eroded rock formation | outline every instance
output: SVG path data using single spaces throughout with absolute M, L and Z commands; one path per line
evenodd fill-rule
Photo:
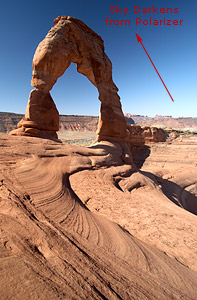
M 181 187 L 190 184 L 190 188 L 196 184 L 195 165 L 189 171 L 191 181 L 189 183 L 187 169 L 177 169 L 173 172 L 167 170 L 161 165 L 160 176 L 144 170 L 137 171 L 130 165 L 122 164 L 122 149 L 109 142 L 101 143 L 89 148 L 70 145 L 53 140 L 0 135 L 0 279 L 1 300 L 15 299 L 30 300 L 66 300 L 70 299 L 85 300 L 111 299 L 116 300 L 156 300 L 196 300 L 197 276 L 196 250 L 197 223 L 196 216 L 174 203 Z M 183 200 L 188 197 L 189 191 L 184 190 Z M 177 182 L 176 187 L 171 181 L 171 176 Z M 187 199 L 196 207 L 196 201 Z
M 21 120 L 18 124 L 19 129 L 11 132 L 10 135 L 26 135 L 40 137 L 57 137 L 56 131 L 58 131 L 59 125 L 59 115 L 54 103 L 49 92 L 58 79 L 65 71 L 69 67 L 72 62 L 77 64 L 77 71 L 87 77 L 95 86 L 98 90 L 101 104 L 99 123 L 97 132 L 99 141 L 113 139 L 111 140 L 124 142 L 127 135 L 125 119 L 121 107 L 120 98 L 117 93 L 118 89 L 112 79 L 112 66 L 111 62 L 105 53 L 103 41 L 100 36 L 79 20 L 71 17 L 61 16 L 63 17 L 57 17 L 54 21 L 55 26 L 50 30 L 44 40 L 38 46 L 33 59 L 32 86 L 37 89 L 31 92 L 24 119 Z
M 25 118 L 20 121 L 17 126 L 20 129 L 16 131 L 18 135 L 25 135 L 41 137 L 47 137 L 58 138 L 56 133 L 59 129 L 59 114 L 56 107 L 50 94 L 40 89 L 35 89 L 31 91 L 30 95 L 25 114 Z
M 128 137 L 129 144 L 130 143 L 135 144 L 145 144 L 161 142 L 167 141 L 166 140 L 168 136 L 168 133 L 164 130 L 160 128 L 146 126 L 134 125 L 128 125 L 127 123 L 127 128 L 129 132 Z

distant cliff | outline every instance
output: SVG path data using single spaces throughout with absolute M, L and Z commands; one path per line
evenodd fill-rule
M 20 120 L 20 119 L 24 117 L 24 115 L 22 114 L 9 113 L 5 112 L 0 112 L 0 132 L 7 133 L 12 130 L 16 128 L 17 128 L 17 124 Z
M 125 118 L 127 123 L 131 125 L 132 124 L 137 124 L 141 125 L 159 127 L 163 128 L 168 127 L 166 128 L 183 129 L 190 129 L 197 130 L 197 118 L 173 118 L 170 116 L 161 116 L 157 115 L 153 118 L 146 116 L 129 114 L 125 114 Z M 98 122 L 98 116 L 89 116 L 67 115 L 60 115 L 60 132 L 69 131 L 79 131 L 83 132 L 86 131 L 90 131 L 94 132 L 97 130 Z M 13 129 L 17 128 L 17 124 L 24 116 L 23 114 L 19 114 L 4 112 L 0 112 L 0 132 L 7 133 Z
M 98 117 L 96 116 L 86 116 L 66 115 L 60 115 L 60 130 L 61 132 L 69 130 L 70 131 L 96 131 L 97 129 L 98 121 Z M 25 115 L 19 114 L 3 112 L 0 112 L 0 132 L 7 133 L 12 130 L 16 128 L 17 128 L 17 124 L 24 116 Z
M 69 115 L 60 115 L 60 132 L 69 131 L 89 131 L 96 132 L 98 124 L 99 117 L 97 116 L 89 116 Z M 17 128 L 17 124 L 24 116 L 23 114 L 19 114 L 3 112 L 0 112 L 0 132 L 7 133 L 12 130 L 16 128 Z M 134 123 L 133 119 L 129 117 L 128 119 L 126 116 L 126 120 L 128 124 L 134 124 Z
M 192 129 L 197 131 L 197 118 L 185 117 L 174 118 L 171 116 L 166 116 L 156 115 L 156 116 L 152 118 L 147 116 L 130 114 L 125 114 L 125 117 L 133 119 L 135 124 L 147 126 L 152 126 L 162 128 L 182 129 Z
M 60 132 L 69 130 L 72 131 L 94 131 L 94 133 L 97 129 L 97 128 L 99 117 L 95 116 L 86 116 L 68 115 L 60 115 L 60 129 L 58 130 L 62 131 Z

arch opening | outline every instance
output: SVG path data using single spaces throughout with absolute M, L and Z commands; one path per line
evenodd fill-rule
M 50 93 L 55 102 L 60 115 L 71 115 L 86 116 L 84 115 L 93 116 L 99 116 L 99 108 L 100 104 L 98 98 L 98 91 L 93 84 L 89 81 L 87 77 L 77 72 L 75 63 L 71 63 L 71 65 L 57 81 Z
M 32 85 L 35 89 L 31 91 L 25 114 L 25 118 L 18 123 L 18 130 L 10 134 L 19 135 L 27 135 L 32 136 L 57 138 L 57 132 L 59 128 L 59 114 L 51 96 L 50 91 L 56 82 L 58 78 L 62 76 L 72 62 L 77 65 L 77 71 L 86 76 L 93 85 L 97 88 L 99 95 L 99 99 L 101 103 L 98 127 L 97 132 L 97 141 L 106 140 L 125 141 L 127 137 L 126 126 L 126 122 L 122 111 L 119 94 L 117 94 L 118 90 L 112 79 L 112 66 L 111 62 L 104 51 L 104 46 L 102 38 L 81 21 L 75 18 L 63 16 L 55 19 L 54 22 L 55 26 L 49 31 L 45 38 L 37 47 L 33 60 Z

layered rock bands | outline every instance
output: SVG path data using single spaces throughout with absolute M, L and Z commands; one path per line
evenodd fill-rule
M 49 31 L 45 38 L 38 46 L 33 59 L 32 86 L 36 88 L 31 91 L 24 118 L 18 124 L 18 129 L 10 132 L 11 135 L 23 135 L 39 137 L 53 138 L 57 138 L 57 132 L 59 128 L 59 114 L 51 96 L 50 91 L 57 80 L 66 70 L 72 62 L 77 64 L 77 71 L 87 77 L 98 90 L 101 103 L 99 122 L 97 131 L 98 137 L 98 141 L 108 140 L 112 140 L 116 142 L 124 142 L 127 136 L 126 123 L 121 107 L 120 98 L 117 93 L 118 89 L 112 79 L 112 66 L 111 62 L 104 51 L 104 46 L 102 38 L 81 21 L 72 17 L 63 16 L 57 17 L 54 21 L 55 26 Z

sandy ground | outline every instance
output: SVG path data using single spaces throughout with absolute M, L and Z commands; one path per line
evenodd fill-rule
M 33 138 L 0 135 L 0 278 L 1 300 L 69 299 L 151 299 L 178 299 L 196 299 L 197 282 L 196 261 L 196 216 L 186 209 L 195 210 L 195 167 L 191 158 L 187 175 L 176 171 L 176 167 L 166 169 L 155 163 L 154 167 L 157 172 L 151 173 L 150 162 L 154 160 L 154 155 L 149 157 L 149 163 L 145 164 L 141 170 L 137 170 L 133 165 L 125 165 L 122 160 L 122 149 L 118 145 L 107 143 L 88 148 L 63 143 L 56 141 Z M 180 190 L 184 193 L 184 187 L 191 191 L 183 197 L 179 195 Z M 172 180 L 176 181 L 176 186 L 172 186 Z
M 88 132 L 70 131 L 65 131 L 63 132 L 58 132 L 58 138 L 64 142 L 71 144 L 74 144 L 84 146 L 86 147 L 90 145 L 95 141 L 97 136 L 96 133 L 97 132 Z

